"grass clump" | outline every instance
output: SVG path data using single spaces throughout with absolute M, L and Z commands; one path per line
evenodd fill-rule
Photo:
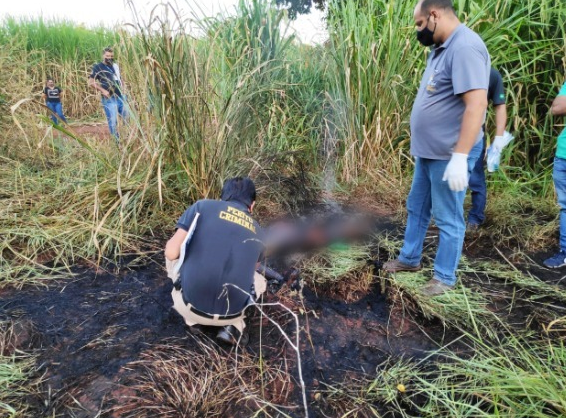
M 486 221 L 485 228 L 480 229 L 479 236 L 487 236 L 495 244 L 520 249 L 526 251 L 538 251 L 557 245 L 558 217 L 559 212 L 556 202 L 551 172 L 548 168 L 536 175 L 517 167 L 502 167 L 499 171 L 488 176 L 489 193 L 486 210 Z
M 389 279 L 394 289 L 391 298 L 393 303 L 402 303 L 404 307 L 415 313 L 423 314 L 425 318 L 436 318 L 441 320 L 445 325 L 463 330 L 469 330 L 476 335 L 487 335 L 491 337 L 495 336 L 496 332 L 495 326 L 498 321 L 496 316 L 488 309 L 489 301 L 480 293 L 459 284 L 452 290 L 433 297 L 426 296 L 420 293 L 420 288 L 428 282 L 429 278 L 428 273 L 416 272 L 409 273 L 397 273 Z M 410 299 L 406 299 L 406 295 L 410 295 Z
M 495 344 L 474 338 L 470 347 L 474 354 L 468 358 L 462 358 L 452 352 L 439 352 L 440 360 L 433 371 L 419 371 L 413 375 L 414 387 L 411 391 L 412 396 L 425 396 L 429 401 L 416 409 L 424 416 L 494 417 L 511 416 L 519 418 L 554 417 L 563 417 L 566 413 L 566 349 L 564 342 L 542 341 L 531 342 L 524 338 L 509 335 Z
M 377 368 L 376 378 L 365 382 L 352 382 L 327 390 L 327 402 L 344 416 L 365 417 L 378 417 L 385 416 L 383 409 L 395 415 L 408 418 L 425 417 L 463 417 L 486 418 L 508 417 L 523 418 L 540 418 L 563 417 L 566 413 L 566 348 L 563 341 L 533 341 L 526 337 L 518 337 L 506 332 L 501 338 L 487 341 L 470 334 L 465 335 L 467 343 L 456 352 L 443 348 L 433 352 L 423 360 L 390 360 Z
M 273 411 L 272 406 L 284 414 L 279 416 L 288 416 L 282 411 L 293 388 L 289 374 L 285 370 L 263 363 L 261 370 L 252 358 L 245 355 L 233 357 L 220 350 L 216 345 L 199 341 L 197 348 L 187 349 L 175 344 L 165 344 L 154 347 L 149 351 L 143 354 L 141 359 L 128 366 L 143 373 L 128 386 L 137 394 L 120 400 L 111 412 L 125 418 L 132 417 L 152 417 L 156 416 L 178 418 L 241 416 L 244 410 L 251 416 L 256 416 L 263 411 Z M 279 404 L 273 406 L 271 402 Z
M 50 273 L 68 269 L 72 263 L 98 257 L 98 263 L 106 257 L 115 257 L 127 252 L 143 252 L 142 246 L 147 246 L 149 239 L 141 237 L 163 221 L 159 197 L 154 182 L 146 178 L 146 174 L 133 168 L 136 154 L 126 157 L 125 160 L 131 171 L 112 169 L 120 163 L 111 159 L 108 167 L 95 159 L 85 164 L 85 153 L 79 148 L 72 163 L 64 157 L 26 162 L 5 159 L 5 165 L 0 170 L 1 201 L 0 218 L 0 233 L 3 237 L 0 247 L 1 260 L 0 281 L 19 286 L 30 280 L 37 280 Z
M 40 380 L 34 377 L 35 367 L 35 360 L 33 356 L 19 351 L 15 345 L 18 337 L 14 322 L 8 321 L 4 321 L 0 323 L 0 416 L 13 418 L 31 416 L 27 414 L 29 407 L 29 401 L 28 397 L 38 392 L 39 388 Z
M 303 261 L 302 272 L 307 283 L 315 289 L 334 296 L 339 296 L 350 302 L 358 299 L 368 293 L 374 281 L 373 267 L 368 262 L 371 258 L 369 247 L 362 245 L 349 245 L 339 243 L 320 251 L 310 258 Z

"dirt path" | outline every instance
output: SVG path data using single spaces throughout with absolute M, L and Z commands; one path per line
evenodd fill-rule
M 72 131 L 76 133 L 77 135 L 86 137 L 90 137 L 101 140 L 109 140 L 110 136 L 107 123 L 101 122 L 94 122 L 89 124 L 85 123 L 71 126 Z

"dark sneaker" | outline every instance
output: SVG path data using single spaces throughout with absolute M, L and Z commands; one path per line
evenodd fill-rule
M 564 251 L 560 251 L 551 257 L 543 261 L 543 265 L 548 268 L 554 269 L 566 266 L 566 252 Z
M 249 339 L 249 335 L 245 330 L 242 334 L 234 325 L 228 325 L 221 328 L 218 333 L 216 337 L 218 341 L 231 345 L 238 345 L 243 346 L 247 345 Z
M 436 279 L 432 279 L 420 289 L 420 293 L 426 296 L 434 296 L 442 294 L 453 289 L 453 286 L 448 285 Z
M 422 269 L 421 263 L 416 266 L 411 266 L 403 263 L 397 259 L 386 262 L 386 263 L 383 264 L 383 270 L 388 271 L 386 272 L 392 273 L 406 271 L 418 271 Z

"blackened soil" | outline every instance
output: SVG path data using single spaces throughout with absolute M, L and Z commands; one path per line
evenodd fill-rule
M 107 393 L 99 388 L 101 382 L 107 382 L 104 386 L 107 392 L 112 389 L 112 384 L 124 365 L 136 359 L 143 350 L 170 337 L 185 337 L 186 332 L 183 320 L 170 309 L 171 282 L 156 263 L 143 269 L 131 271 L 127 270 L 119 274 L 97 274 L 89 270 L 77 271 L 73 279 L 49 282 L 45 287 L 27 288 L 17 291 L 5 291 L 2 297 L 0 316 L 2 320 L 22 321 L 31 322 L 32 328 L 19 343 L 19 348 L 25 350 L 35 350 L 39 356 L 37 362 L 40 373 L 45 373 L 45 399 L 37 399 L 38 416 L 91 416 Z M 70 395 L 83 396 L 85 411 L 81 414 L 64 412 Z M 98 385 L 95 390 L 88 390 L 91 384 Z
M 310 354 L 305 367 L 313 379 L 324 382 L 341 382 L 346 374 L 356 378 L 365 374 L 372 375 L 378 364 L 391 356 L 402 355 L 419 358 L 425 351 L 433 348 L 433 343 L 426 341 L 418 328 L 407 317 L 407 323 L 403 325 L 400 317 L 392 318 L 385 295 L 376 288 L 364 298 L 355 303 L 348 304 L 341 301 L 317 296 L 307 289 L 305 290 L 306 306 L 311 312 L 308 331 L 313 343 L 311 347 L 305 340 L 305 350 Z
M 112 400 L 120 399 L 128 382 L 135 381 L 134 371 L 125 365 L 140 359 L 142 353 L 166 341 L 175 341 L 189 349 L 195 342 L 178 314 L 171 309 L 171 283 L 157 260 L 137 270 L 124 270 L 117 274 L 109 273 L 97 274 L 91 270 L 78 270 L 73 278 L 48 282 L 45 287 L 4 290 L 0 307 L 0 319 L 20 323 L 19 349 L 36 353 L 39 373 L 44 375 L 43 393 L 29 400 L 37 417 L 78 417 L 111 416 Z M 312 416 L 321 416 L 316 412 L 324 408 L 315 401 L 315 395 L 322 385 L 342 384 L 345 380 L 374 375 L 377 366 L 392 355 L 418 356 L 435 345 L 425 339 L 417 326 L 410 321 L 391 318 L 385 297 L 377 287 L 358 302 L 350 304 L 317 295 L 305 287 L 302 300 L 296 292 L 290 305 L 300 316 L 302 365 Z M 281 361 L 281 357 L 287 357 L 293 376 L 297 377 L 294 351 L 285 348 L 285 342 L 279 330 L 263 320 L 262 353 L 265 361 Z M 259 352 L 259 315 L 254 315 L 249 324 L 251 339 L 248 349 L 251 354 Z M 296 384 L 295 399 L 286 399 L 289 405 L 302 405 L 300 388 Z M 292 337 L 294 329 L 293 322 L 281 319 L 283 327 Z M 242 411 L 239 417 L 248 417 L 251 411 Z M 271 313 L 277 319 L 278 309 L 271 309 Z M 270 296 L 270 301 L 277 301 L 278 294 Z M 214 339 L 213 329 L 205 332 Z
M 26 287 L 21 290 L 3 289 L 0 305 L 0 320 L 9 320 L 19 325 L 18 349 L 37 354 L 38 373 L 44 375 L 43 392 L 28 399 L 36 417 L 116 417 L 112 412 L 113 403 L 122 396 L 135 395 L 129 392 L 128 384 L 136 380 L 136 369 L 126 366 L 138 360 L 143 353 L 160 344 L 173 341 L 189 349 L 196 343 L 181 318 L 171 307 L 171 282 L 166 276 L 160 256 L 144 266 L 114 272 L 98 273 L 91 269 L 76 270 L 73 278 L 46 282 L 45 287 Z M 311 417 L 334 416 L 317 395 L 328 387 L 374 376 L 380 365 L 391 358 L 407 357 L 420 358 L 450 337 L 439 322 L 416 320 L 397 306 L 394 310 L 377 282 L 368 294 L 353 304 L 318 294 L 308 288 L 303 289 L 301 296 L 286 289 L 268 297 L 270 302 L 281 301 L 299 316 L 301 331 L 301 361 Z M 253 355 L 259 355 L 259 329 L 262 324 L 261 353 L 264 362 L 280 362 L 284 359 L 295 379 L 292 399 L 278 399 L 274 396 L 269 401 L 296 406 L 289 415 L 300 417 L 302 403 L 296 368 L 295 355 L 275 326 L 256 315 L 249 320 L 251 338 L 247 351 Z M 268 308 L 269 313 L 279 320 L 287 334 L 293 336 L 294 325 L 280 308 Z M 536 275 L 551 283 L 564 286 L 563 273 L 541 269 Z M 229 416 L 248 417 L 253 413 L 242 404 L 242 411 Z M 473 247 L 466 250 L 477 257 L 490 256 Z M 395 234 L 403 233 L 388 223 L 380 226 Z M 214 338 L 214 329 L 205 331 L 207 336 Z M 502 301 L 500 309 L 507 309 L 507 301 Z

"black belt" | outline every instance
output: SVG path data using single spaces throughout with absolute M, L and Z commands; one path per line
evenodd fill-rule
M 192 306 L 191 305 L 188 309 L 197 315 L 208 319 L 214 319 L 214 316 L 199 310 Z M 242 313 L 236 313 L 238 314 L 224 315 L 218 315 L 218 319 L 221 320 L 227 320 L 234 319 L 238 318 L 242 316 Z
M 192 305 L 189 306 L 189 310 L 201 317 L 209 319 L 214 319 L 214 315 L 211 315 L 205 312 L 199 310 Z M 217 319 L 224 320 L 228 320 L 237 318 L 242 316 L 242 312 L 234 314 L 228 315 L 219 315 Z M 180 290 L 182 297 L 183 301 L 187 306 L 189 303 L 185 298 L 180 287 L 180 279 L 177 279 L 175 283 L 174 282 L 175 289 Z
M 193 305 L 189 306 L 189 310 L 199 316 L 209 319 L 214 319 L 214 315 L 211 315 L 205 312 L 196 309 Z M 190 304 L 185 298 L 185 296 L 181 288 L 181 280 L 179 277 L 173 284 L 175 289 L 181 292 L 182 299 L 186 306 Z M 237 318 L 242 316 L 242 312 L 234 314 L 228 315 L 219 315 L 218 318 L 220 320 L 228 320 Z

